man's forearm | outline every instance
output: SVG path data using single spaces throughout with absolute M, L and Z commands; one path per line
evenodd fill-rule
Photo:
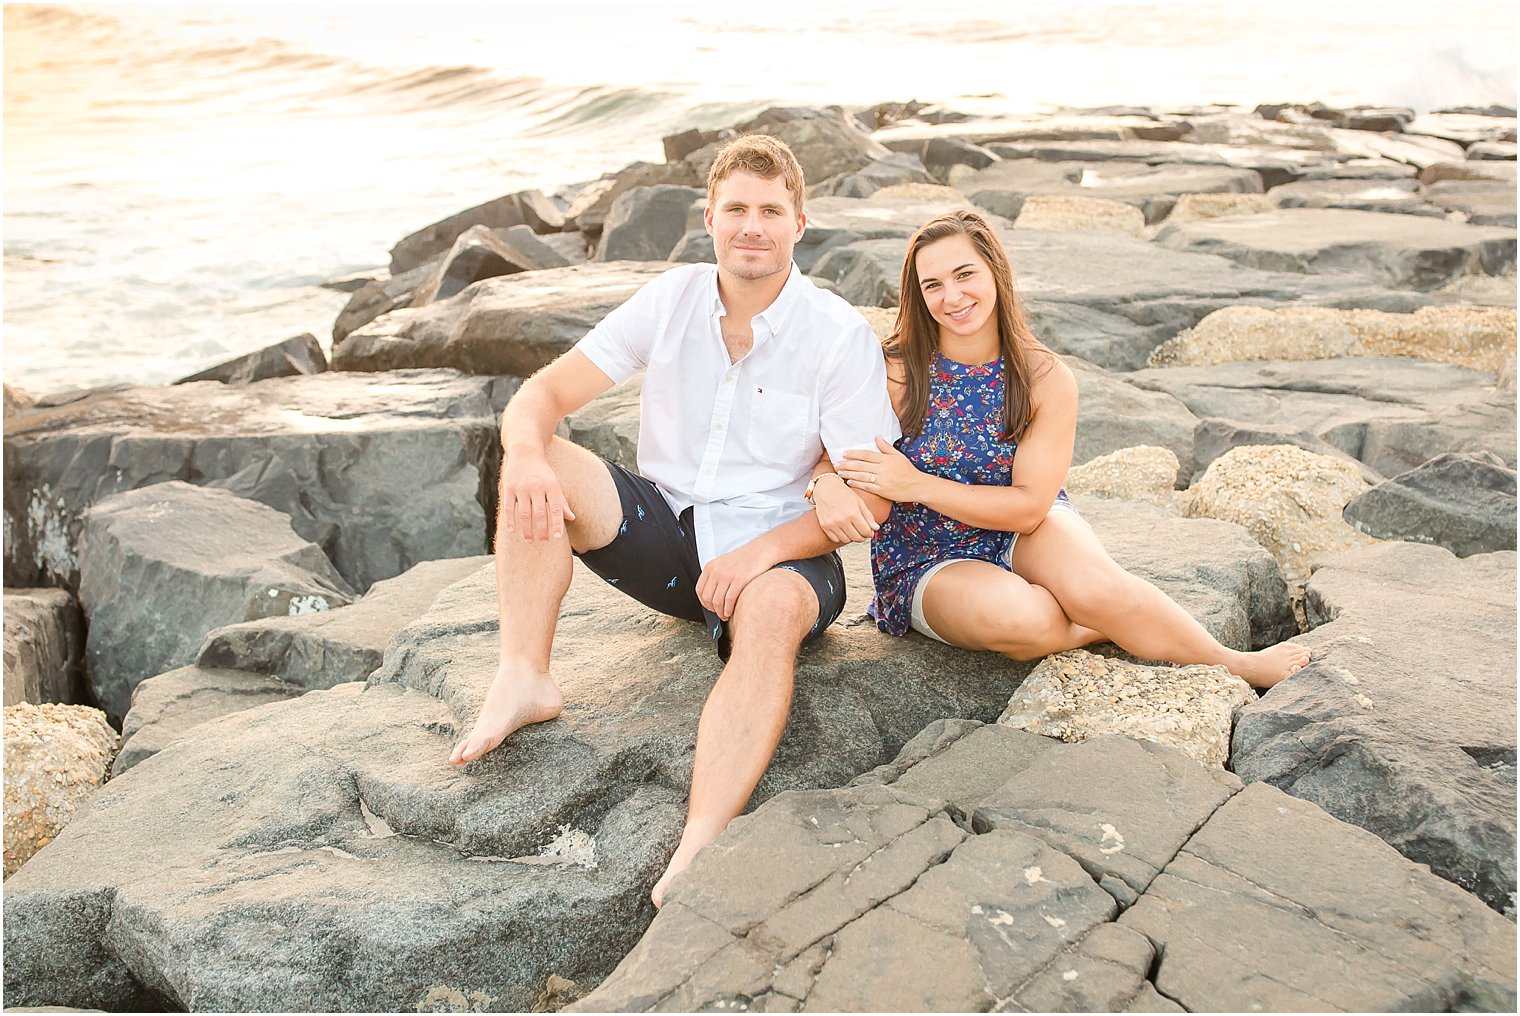
M 550 394 L 529 379 L 509 402 L 503 415 L 501 424 L 503 449 L 508 456 L 523 454 L 541 456 L 546 452 L 562 416 Z

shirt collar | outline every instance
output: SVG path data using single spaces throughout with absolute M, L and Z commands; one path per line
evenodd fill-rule
M 807 284 L 794 260 L 791 265 L 787 280 L 773 302 L 757 315 L 773 334 L 777 333 L 801 297 L 802 287 Z M 720 298 L 718 284 L 718 272 L 715 268 L 710 277 L 709 287 L 710 311 L 713 317 L 721 317 L 727 312 Z

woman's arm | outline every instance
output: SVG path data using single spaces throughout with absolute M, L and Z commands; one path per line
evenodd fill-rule
M 966 484 L 922 472 L 904 455 L 879 440 L 879 453 L 849 453 L 838 469 L 852 487 L 897 501 L 916 501 L 962 523 L 999 531 L 1029 532 L 1039 526 L 1056 498 L 1069 467 L 1074 446 L 1078 391 L 1073 373 L 1058 358 L 1043 351 L 1031 359 L 1048 358 L 1048 365 L 1033 384 L 1032 399 L 1035 412 L 1019 443 L 1008 488 Z

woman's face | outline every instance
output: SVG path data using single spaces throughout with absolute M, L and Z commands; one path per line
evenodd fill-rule
M 995 342 L 997 338 L 997 301 L 996 288 L 991 268 L 977 252 L 968 236 L 956 234 L 927 244 L 918 251 L 915 264 L 920 284 L 920 292 L 930 315 L 939 326 L 941 339 L 951 336 L 960 338 L 989 337 Z

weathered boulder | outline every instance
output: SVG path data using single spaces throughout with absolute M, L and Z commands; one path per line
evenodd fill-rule
M 451 371 L 410 371 L 382 375 L 329 372 L 305 377 L 273 379 L 237 387 L 211 383 L 166 387 L 131 387 L 90 392 L 64 404 L 39 407 L 5 421 L 5 569 L 9 582 L 73 586 L 78 582 L 75 549 L 82 515 L 90 505 L 114 493 L 176 478 L 216 486 L 263 503 L 289 516 L 297 533 L 320 546 L 351 586 L 361 590 L 420 561 L 480 554 L 486 546 L 486 520 L 493 517 L 501 451 L 496 420 L 517 384 L 515 379 L 462 377 Z
M 420 563 L 401 575 L 375 584 L 358 602 L 324 612 L 270 617 L 221 627 L 208 633 L 196 656 L 195 664 L 149 678 L 138 685 L 122 727 L 123 746 L 113 766 L 113 775 L 126 771 L 200 724 L 220 716 L 347 682 L 364 680 L 381 665 L 384 649 L 398 630 L 425 612 L 441 589 L 479 570 L 490 558 L 472 557 Z
M 84 688 L 82 662 L 84 641 L 83 622 L 78 603 L 67 591 L 59 589 L 4 589 L 3 632 L 3 705 L 8 706 L 21 702 L 42 703 L 77 703 L 84 700 Z
M 1515 1006 L 1514 925 L 1488 912 L 1473 897 L 1398 856 L 1383 843 L 1310 804 L 1256 783 L 1232 797 L 1194 834 L 1117 923 L 1148 938 L 1159 957 L 1151 972 L 1156 991 L 1190 1011 L 1508 1011 Z
M 863 198 L 875 195 L 885 188 L 912 185 L 934 184 L 936 180 L 915 154 L 894 151 L 854 171 L 843 173 L 809 186 L 807 196 L 833 196 Z
M 1207 417 L 1198 421 L 1193 434 L 1193 472 L 1186 485 L 1196 484 L 1215 460 L 1233 448 L 1254 445 L 1290 445 L 1318 455 L 1342 460 L 1356 469 L 1369 487 L 1385 480 L 1384 476 L 1338 447 L 1306 431 L 1296 429 L 1295 423 L 1250 423 L 1218 417 Z
M 1222 666 L 1157 667 L 1112 660 L 1079 649 L 1043 659 L 1014 694 L 998 723 L 1074 744 L 1110 733 L 1160 743 L 1179 750 L 1197 763 L 1223 769 L 1228 759 L 1233 712 L 1258 698 L 1249 685 Z
M 988 147 L 1005 160 L 1032 159 L 1049 162 L 1143 162 L 1154 166 L 1169 165 L 1215 166 L 1256 172 L 1266 189 L 1301 178 L 1313 171 L 1330 169 L 1343 157 L 1329 153 L 1288 149 L 1265 145 L 1246 146 L 1199 144 L 1176 141 L 1123 141 L 1091 140 L 1063 142 L 988 143 Z
M 1256 193 L 1239 193 L 1219 192 L 1215 193 L 1187 193 L 1179 195 L 1168 216 L 1168 221 L 1256 214 L 1267 211 L 1275 206 L 1268 195 Z
M 115 725 L 120 723 L 130 704 L 132 689 L 144 679 L 191 662 L 206 633 L 223 625 L 266 617 L 324 611 L 351 602 L 354 593 L 318 547 L 294 533 L 289 518 L 264 505 L 218 489 L 173 481 L 117 494 L 95 503 L 86 514 L 79 542 L 80 602 L 88 621 L 85 661 L 90 690 Z
M 1049 232 L 1090 231 L 1143 238 L 1145 231 L 1144 215 L 1137 209 L 1122 202 L 1102 199 L 1059 195 L 1034 195 L 1024 200 L 1016 222 L 1017 229 Z
M 662 185 L 632 188 L 619 195 L 611 204 L 596 253 L 596 261 L 667 261 L 676 245 L 685 234 L 688 211 L 694 201 L 705 198 L 705 191 L 694 187 Z
M 1003 727 L 942 720 L 921 732 L 897 760 L 839 790 L 784 793 L 735 823 L 672 886 L 649 932 L 603 984 L 569 1011 L 1234 1011 L 1315 1009 L 1321 984 L 1347 1010 L 1471 1006 L 1502 1012 L 1514 997 L 1513 926 L 1466 894 L 1408 862 L 1373 837 L 1268 787 L 1249 787 L 1159 745 L 1110 736 L 1071 746 Z M 1202 882 L 1231 894 L 1210 893 L 1181 880 L 1212 862 L 1221 870 Z M 1257 877 L 1270 884 L 1272 897 L 1250 891 Z M 1293 973 L 1305 967 L 1325 972 L 1307 982 Z M 1420 919 L 1421 907 L 1444 918 L 1433 926 Z M 1220 942 L 1239 961 L 1220 963 Z M 1197 909 L 1166 904 L 1184 895 Z
M 1407 180 L 1330 180 L 1302 181 L 1275 188 L 1266 195 L 1268 205 L 1283 208 L 1324 208 L 1445 217 L 1447 210 L 1422 199 L 1417 181 Z
M 417 289 L 437 270 L 447 253 L 447 249 L 414 268 L 385 279 L 368 281 L 356 289 L 335 320 L 332 333 L 334 347 L 352 332 L 396 308 L 411 306 L 415 298 Z
M 489 567 L 440 594 L 427 614 L 398 634 L 368 686 L 348 684 L 208 722 L 108 784 L 93 808 L 6 885 L 6 1001 L 115 1006 L 146 997 L 192 1009 L 411 1009 L 428 997 L 477 997 L 481 1006 L 520 1010 L 534 1003 L 551 972 L 579 983 L 596 983 L 630 949 L 654 914 L 646 896 L 679 837 L 698 715 L 719 666 L 701 627 L 653 615 L 578 567 L 561 616 L 553 667 L 568 702 L 560 719 L 523 730 L 503 748 L 459 771 L 446 765 L 447 751 L 474 717 L 498 662 L 494 578 Z M 837 786 L 891 757 L 938 715 L 994 719 L 1029 666 L 911 637 L 884 636 L 863 614 L 870 581 L 867 551 L 857 544 L 844 552 L 851 597 L 841 621 L 799 659 L 796 700 L 784 739 L 756 795 L 756 804 L 784 790 Z M 1237 528 L 1217 523 L 1141 518 L 1128 539 L 1115 528 L 1100 530 L 1115 556 L 1178 598 L 1221 638 L 1252 641 L 1252 568 L 1276 566 Z M 1192 528 L 1166 540 L 1146 527 L 1169 524 Z M 112 866 L 92 864 L 104 841 L 114 844 Z M 358 969 L 337 956 L 367 957 Z
M 1515 161 L 1520 151 L 1514 141 L 1491 141 L 1477 142 L 1467 147 L 1466 152 L 1466 158 L 1475 160 Z
M 1368 356 L 1407 356 L 1482 370 L 1498 370 L 1516 351 L 1516 316 L 1513 308 L 1448 305 L 1419 308 L 1408 314 L 1392 314 L 1374 310 L 1303 307 L 1268 308 L 1241 306 L 1222 308 L 1155 349 L 1149 359 L 1149 366 L 1207 365 L 1236 360 L 1297 360 Z
M 1120 376 L 1082 366 L 1068 359 L 1073 367 L 1078 386 L 1079 411 L 1072 462 L 1074 468 L 1122 449 L 1148 444 L 1168 449 L 1180 463 L 1173 484 L 1185 485 L 1193 471 L 1193 432 L 1198 421 L 1185 405 L 1168 395 L 1135 387 Z
M 36 704 L 24 702 L 3 707 L 4 761 L 4 878 L 8 878 L 57 836 L 79 808 L 107 778 L 112 755 L 116 752 L 117 738 L 100 710 L 81 705 L 61 704 Z
M 1418 177 L 1422 184 L 1429 185 L 1448 180 L 1487 181 L 1509 184 L 1513 188 L 1517 178 L 1516 164 L 1512 162 L 1485 160 L 1468 160 L 1462 161 L 1438 162 L 1423 168 Z
M 1515 553 L 1506 551 L 1459 559 L 1443 548 L 1389 541 L 1338 555 L 1319 568 L 1309 582 L 1306 604 L 1311 630 L 1297 640 L 1315 651 L 1311 663 L 1238 715 L 1233 742 L 1232 765 L 1246 782 L 1265 781 L 1373 832 L 1407 856 L 1513 916 L 1516 881 L 1516 728 Z
M 1383 477 L 1400 474 L 1443 452 L 1491 450 L 1511 465 L 1515 460 L 1515 406 L 1513 392 L 1497 390 L 1491 373 L 1405 358 L 1363 357 L 1337 360 L 1239 362 L 1203 367 L 1152 368 L 1127 374 L 1124 380 L 1139 388 L 1171 394 L 1200 418 L 1219 417 L 1263 427 L 1291 421 L 1294 428 L 1320 438 L 1370 466 Z
M 1181 468 L 1178 456 L 1169 448 L 1153 446 L 1134 446 L 1116 450 L 1071 467 L 1063 484 L 1068 493 L 1075 496 L 1089 495 L 1114 499 L 1140 501 L 1171 509 L 1179 509 L 1179 499 L 1175 487 Z
M 641 415 L 642 373 L 628 382 L 609 390 L 566 418 L 560 425 L 559 435 L 589 449 L 605 459 L 637 472 L 637 453 Z
M 1332 553 L 1371 542 L 1341 519 L 1346 503 L 1368 488 L 1355 467 L 1343 460 L 1314 454 L 1293 446 L 1236 446 L 1214 460 L 1190 491 L 1184 513 L 1193 518 L 1213 518 L 1242 525 L 1279 563 L 1285 580 L 1297 595 L 1316 565 Z
M 1440 207 L 1465 214 L 1472 224 L 1516 228 L 1516 190 L 1514 184 L 1486 181 L 1444 180 L 1424 187 L 1425 199 Z
M 841 174 L 853 173 L 889 156 L 890 152 L 841 112 L 822 110 L 773 111 L 765 111 L 735 128 L 740 133 L 762 133 L 778 138 L 787 144 L 795 155 L 807 181 L 820 182 Z M 688 157 L 687 162 L 699 166 L 703 181 L 716 153 L 716 146 Z
M 829 288 L 852 304 L 862 306 L 896 307 L 899 303 L 900 281 L 906 243 L 906 238 L 891 237 L 880 239 L 858 240 L 828 249 L 809 270 L 813 278 L 827 283 Z
M 712 238 L 703 227 L 686 230 L 671 252 L 668 260 L 675 263 L 695 263 L 699 262 L 716 263 L 715 245 Z
M 933 179 L 941 183 L 947 183 L 950 169 L 957 166 L 966 167 L 975 170 L 983 168 L 998 160 L 998 156 L 980 145 L 951 138 L 901 138 L 882 140 L 886 147 L 896 152 L 908 154 L 917 157 Z
M 302 691 L 275 677 L 246 671 L 187 665 L 144 679 L 133 689 L 130 707 L 121 723 L 121 748 L 111 765 L 110 775 L 116 778 L 209 720 L 295 697 Z
M 565 218 L 551 200 L 537 190 L 528 190 L 507 195 L 452 215 L 404 238 L 391 249 L 390 270 L 393 275 L 399 275 L 448 250 L 459 236 L 473 226 L 483 226 L 493 229 L 504 229 L 518 225 L 526 225 L 537 233 L 555 232 L 564 228 Z
M 1262 193 L 1263 187 L 1260 175 L 1253 170 L 1204 165 L 1150 164 L 1143 162 L 1054 162 L 1026 159 L 1008 159 L 993 163 L 955 183 L 977 206 L 1010 218 L 1018 216 L 1024 201 L 1032 195 L 1078 196 L 1129 203 L 1141 209 L 1148 224 L 1165 218 L 1181 195 L 1204 193 Z
M 22 388 L 7 383 L 3 385 L 3 413 L 6 418 L 14 413 L 27 408 L 35 404 L 36 399 Z
M 613 174 L 608 174 L 584 187 L 573 197 L 565 213 L 566 223 L 595 241 L 600 237 L 615 202 L 624 194 L 637 188 L 663 186 L 700 187 L 706 183 L 706 167 L 699 170 L 688 161 L 661 164 L 636 162 Z
M 1273 271 L 1352 274 L 1383 285 L 1428 290 L 1471 272 L 1499 274 L 1514 267 L 1516 237 L 1512 230 L 1413 216 L 1391 216 L 1370 212 L 1330 209 L 1288 208 L 1260 215 L 1176 222 L 1163 225 L 1154 242 L 1170 249 L 1217 254 L 1248 266 Z
M 203 381 L 218 381 L 228 384 L 244 384 L 268 378 L 319 373 L 327 369 L 327 358 L 315 337 L 307 332 L 277 344 L 225 362 L 175 382 L 181 384 Z
M 570 348 L 607 314 L 654 277 L 675 265 L 665 262 L 596 262 L 485 280 L 448 299 L 422 307 L 394 310 L 352 333 L 334 347 L 333 364 L 337 370 L 382 371 L 419 367 L 451 367 L 471 374 L 528 376 Z
M 418 285 L 411 299 L 411 306 L 420 306 L 453 296 L 468 286 L 483 279 L 524 272 L 563 267 L 571 263 L 557 251 L 541 241 L 529 227 L 522 225 L 496 230 L 477 224 L 464 231 Z
M 1442 546 L 1461 557 L 1501 550 L 1516 550 L 1516 472 L 1491 453 L 1442 454 L 1416 468 L 1385 481 L 1353 499 L 1345 508 L 1344 518 L 1360 531 L 1381 539 L 1403 540 Z

